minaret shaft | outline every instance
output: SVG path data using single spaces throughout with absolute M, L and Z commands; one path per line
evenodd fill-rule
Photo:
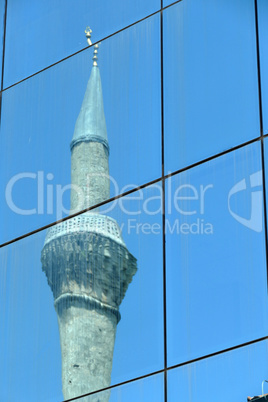
M 58 318 L 62 358 L 62 384 L 64 397 L 67 399 L 110 386 L 114 344 L 116 331 L 117 321 L 115 316 L 101 314 L 95 310 L 86 309 L 71 305 L 68 309 L 63 309 L 61 313 L 58 312 Z M 109 398 L 109 392 L 101 394 L 101 402 L 108 402 Z M 83 400 L 89 402 L 100 400 L 96 395 Z
M 108 155 L 107 150 L 103 144 L 98 142 L 81 142 L 73 147 L 71 158 L 71 180 L 72 184 L 71 195 L 71 213 L 75 213 L 90 207 L 108 199 L 110 192 L 110 183 L 109 174 Z
M 62 359 L 62 383 L 64 398 L 69 399 L 110 386 L 114 345 L 117 324 L 120 319 L 119 308 L 129 284 L 137 269 L 136 259 L 129 252 L 122 238 L 118 224 L 112 219 L 99 213 L 95 210 L 81 214 L 52 227 L 48 230 L 41 257 L 43 269 L 53 293 L 59 328 Z M 103 103 L 100 73 L 97 64 L 97 46 L 95 44 L 94 61 L 81 109 L 77 120 L 71 145 L 71 213 L 79 212 L 109 199 L 110 193 L 110 184 L 108 158 L 109 152 Z M 109 402 L 110 390 L 82 398 L 80 402 Z M 86 34 L 90 44 L 91 31 L 88 27 Z
M 122 239 L 118 224 L 112 219 L 106 216 L 94 213 L 85 213 L 50 228 L 47 234 L 45 244 L 42 251 L 42 266 L 54 296 L 55 306 L 58 318 L 62 356 L 62 381 L 64 398 L 68 399 L 106 387 L 110 384 L 114 344 L 117 324 L 120 319 L 119 307 L 136 270 L 136 260 L 128 251 Z M 87 399 L 83 398 L 83 402 L 109 402 L 109 392 L 104 392 L 97 400 L 92 396 Z

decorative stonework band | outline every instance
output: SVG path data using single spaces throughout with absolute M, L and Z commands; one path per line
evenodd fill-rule
M 84 214 L 77 216 L 53 226 L 48 230 L 45 241 L 45 245 L 56 238 L 61 237 L 64 235 L 75 233 L 93 233 L 102 235 L 115 241 L 121 245 L 126 246 L 122 238 L 120 229 L 116 221 L 108 216 L 89 212 Z
M 72 140 L 70 144 L 70 145 L 71 152 L 74 146 L 82 142 L 98 142 L 104 145 L 105 148 L 108 155 L 109 155 L 109 150 L 110 152 L 108 141 L 102 137 L 89 134 L 88 135 L 80 136 L 79 137 Z
M 90 296 L 83 295 L 79 294 L 66 293 L 59 296 L 54 302 L 55 310 L 60 314 L 67 308 L 71 306 L 82 308 L 85 308 L 89 310 L 96 310 L 101 314 L 110 315 L 114 315 L 116 318 L 118 324 L 121 318 L 120 312 L 115 308 L 99 301 Z

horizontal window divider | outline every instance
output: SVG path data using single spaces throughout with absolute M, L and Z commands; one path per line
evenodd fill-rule
M 237 150 L 249 145 L 250 145 L 256 142 L 260 142 L 261 141 L 263 137 L 260 136 L 245 142 L 233 147 L 229 148 L 228 149 L 201 160 L 192 164 L 186 166 L 182 168 L 168 174 L 163 177 L 166 179 L 176 175 L 183 172 L 191 169 L 200 165 L 208 162 L 230 153 Z
M 20 236 L 6 242 L 0 245 L 0 249 L 11 244 L 18 241 L 35 234 L 51 227 L 85 213 L 93 210 L 97 208 L 105 205 L 118 199 L 120 199 L 126 196 L 148 187 L 154 184 L 162 181 L 161 177 L 147 183 L 143 184 L 128 191 L 108 199 L 104 201 L 94 205 L 88 208 L 71 215 L 67 216 L 66 217 L 36 229 L 32 231 Z

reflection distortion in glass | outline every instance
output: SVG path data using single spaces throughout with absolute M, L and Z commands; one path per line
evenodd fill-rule
M 41 257 L 43 268 L 54 296 L 54 303 L 58 318 L 62 358 L 62 382 L 64 398 L 67 399 L 110 386 L 116 327 L 120 319 L 119 306 L 137 268 L 136 258 L 130 254 L 121 236 L 120 230 L 116 221 L 99 213 L 98 209 L 82 214 L 50 228 L 47 234 Z M 100 73 L 97 61 L 98 45 L 94 45 L 93 65 L 81 109 L 77 120 L 71 145 L 72 163 L 71 203 L 72 213 L 91 207 L 109 198 L 109 175 L 108 162 L 109 150 L 103 104 Z M 110 390 L 101 394 L 101 402 L 108 402 L 110 394 Z M 87 401 L 100 401 L 100 396 L 88 396 Z M 87 28 L 86 35 L 90 46 L 91 31 Z

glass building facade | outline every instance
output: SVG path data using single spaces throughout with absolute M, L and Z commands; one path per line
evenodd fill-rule
M 268 377 L 267 221 L 268 133 L 268 0 L 113 0 L 52 0 L 1 0 L 0 5 L 1 64 L 0 199 L 0 401 L 20 402 L 120 402 L 142 401 L 167 402 L 238 402 L 262 393 L 261 383 Z M 82 178 L 87 178 L 79 203 Z M 73 208 L 72 191 L 78 200 Z

